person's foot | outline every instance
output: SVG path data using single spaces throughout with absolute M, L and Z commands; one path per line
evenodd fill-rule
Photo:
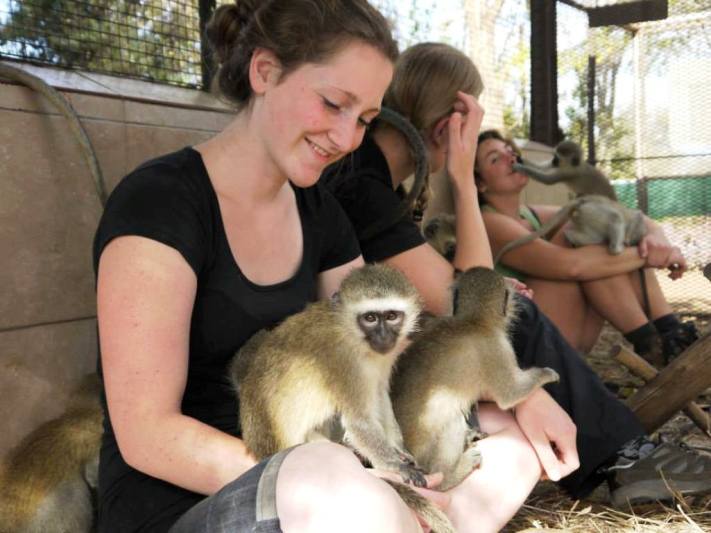
M 661 333 L 662 354 L 667 364 L 679 355 L 699 338 L 698 332 L 693 322 L 680 322 L 678 326 L 670 330 Z
M 688 449 L 683 445 L 674 445 L 665 443 L 640 453 L 638 459 L 630 459 L 621 454 L 613 465 L 607 469 L 611 501 L 616 508 L 655 501 L 673 500 L 675 494 L 688 495 L 711 492 L 711 457 L 699 454 Z
M 634 351 L 648 362 L 658 369 L 662 368 L 666 365 L 668 360 L 665 354 L 663 343 L 663 339 L 659 333 L 655 330 L 644 339 L 634 345 Z

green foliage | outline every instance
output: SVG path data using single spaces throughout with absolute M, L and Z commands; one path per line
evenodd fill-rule
M 75 67 L 93 71 L 115 73 L 130 77 L 164 81 L 185 85 L 198 85 L 200 78 L 200 57 L 197 2 L 162 2 L 154 0 L 33 0 L 25 2 L 16 2 L 8 20 L 0 29 L 0 49 L 4 53 L 70 68 Z

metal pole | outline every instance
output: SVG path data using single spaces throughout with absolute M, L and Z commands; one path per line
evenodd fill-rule
M 216 6 L 216 0 L 199 0 L 199 23 L 201 50 L 202 89 L 209 92 L 213 74 L 213 68 L 211 54 L 205 35 L 205 28 Z
M 588 153 L 587 160 L 592 165 L 596 165 L 595 138 L 595 105 L 596 89 L 595 85 L 596 77 L 596 55 L 588 55 L 588 62 L 587 97 L 587 135 Z
M 560 139 L 558 120 L 557 63 L 556 22 L 556 0 L 531 0 L 531 116 L 530 139 L 536 141 L 555 146 Z

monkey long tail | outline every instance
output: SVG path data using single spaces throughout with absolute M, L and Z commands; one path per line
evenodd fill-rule
M 434 533 L 456 533 L 456 532 L 449 518 L 432 502 L 417 492 L 410 486 L 402 483 L 385 479 L 388 484 L 392 486 L 407 506 L 416 511 L 427 523 L 431 528 Z
M 383 231 L 399 221 L 412 210 L 424 187 L 429 173 L 428 157 L 424 142 L 418 130 L 403 116 L 387 107 L 383 107 L 377 118 L 393 126 L 405 136 L 410 146 L 415 161 L 414 182 L 412 188 L 397 210 L 366 227 L 358 237 L 362 240 L 367 239 Z
M 96 191 L 103 207 L 106 203 L 107 195 L 102 173 L 91 142 L 75 111 L 67 99 L 59 92 L 39 78 L 25 71 L 0 62 L 0 76 L 22 84 L 38 92 L 48 99 L 67 119 L 70 127 L 81 148 L 93 178 Z
M 570 202 L 562 207 L 553 217 L 536 230 L 528 234 L 506 244 L 498 253 L 494 259 L 494 265 L 498 264 L 500 260 L 505 254 L 513 249 L 528 243 L 538 238 L 550 239 L 561 226 L 570 219 L 573 213 L 585 200 L 583 197 Z

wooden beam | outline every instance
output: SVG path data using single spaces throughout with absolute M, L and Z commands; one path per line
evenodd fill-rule
M 620 26 L 631 23 L 665 19 L 668 15 L 668 0 L 638 0 L 630 2 L 620 3 L 605 6 L 585 9 L 588 15 L 588 23 L 590 28 L 613 25 Z
M 622 346 L 618 345 L 611 350 L 610 356 L 615 359 L 626 367 L 633 373 L 647 382 L 655 378 L 659 372 L 655 367 L 634 352 Z M 707 436 L 711 437 L 711 417 L 697 404 L 693 400 L 683 407 L 684 412 Z M 647 427 L 646 421 L 642 421 L 642 424 Z
M 628 406 L 635 412 L 647 431 L 651 432 L 657 429 L 677 412 L 683 408 L 705 390 L 711 386 L 711 334 L 706 334 L 688 348 L 631 397 L 627 401 Z

